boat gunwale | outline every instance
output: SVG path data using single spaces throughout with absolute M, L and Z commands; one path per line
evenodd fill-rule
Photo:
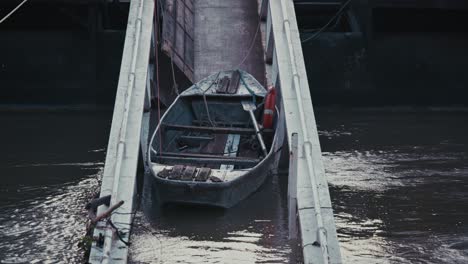
M 240 97 L 253 98 L 253 95 L 212 94 L 201 95 L 199 94 L 188 94 L 180 93 L 175 99 L 160 119 L 159 123 L 155 129 L 150 141 L 147 156 L 147 161 L 149 165 L 151 173 L 157 179 L 166 183 L 177 185 L 202 186 L 210 187 L 227 188 L 240 181 L 248 175 L 256 170 L 268 160 L 270 160 L 271 156 L 279 152 L 274 150 L 278 135 L 277 130 L 279 125 L 278 121 L 280 118 L 280 112 L 275 105 L 275 109 L 277 114 L 277 121 L 275 126 L 273 139 L 270 150 L 267 155 L 263 158 L 253 167 L 244 169 L 232 170 L 227 172 L 245 172 L 232 180 L 217 182 L 207 182 L 189 181 L 170 179 L 159 177 L 155 172 L 153 168 L 155 166 L 162 166 L 166 167 L 170 165 L 154 162 L 152 162 L 151 157 L 153 149 L 152 144 L 159 129 L 164 125 L 162 121 L 163 121 L 168 113 L 170 113 L 177 101 L 184 97 L 208 96 L 213 97 Z M 259 86 L 266 90 L 264 86 L 262 85 L 252 76 Z M 264 98 L 266 94 L 264 95 L 255 95 Z M 208 77 L 209 78 L 220 73 L 213 74 Z M 193 88 L 197 87 L 195 83 L 192 87 Z M 227 71 L 219 71 L 223 73 Z

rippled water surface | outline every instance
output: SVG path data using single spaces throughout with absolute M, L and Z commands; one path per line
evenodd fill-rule
M 347 263 L 468 263 L 468 113 L 444 112 L 422 112 L 416 113 L 394 112 L 353 111 L 345 113 L 321 110 L 318 115 L 324 158 L 343 256 Z
M 84 233 L 85 223 L 84 205 L 96 190 L 98 174 L 103 166 L 104 150 L 110 125 L 110 114 L 33 114 L 29 113 L 13 114 L 0 114 L 1 129 L 0 134 L 1 157 L 0 162 L 0 173 L 2 181 L 0 185 L 0 263 L 76 263 L 80 261 L 82 254 L 77 245 Z
M 343 256 L 346 263 L 468 263 L 468 114 L 458 112 L 425 112 L 415 113 L 384 111 L 334 111 L 319 109 L 317 115 L 325 162 Z M 0 145 L 2 149 L 0 161 L 0 174 L 3 180 L 0 186 L 0 263 L 78 263 L 83 253 L 78 249 L 77 244 L 84 232 L 86 217 L 82 208 L 96 189 L 97 177 L 102 170 L 110 123 L 111 114 L 38 114 L 22 113 L 18 114 L 0 114 Z M 299 263 L 301 256 L 300 248 L 295 242 L 287 241 L 286 174 L 271 176 L 266 184 L 257 192 L 239 205 L 227 210 L 174 206 L 160 208 L 153 200 L 148 186 L 143 188 L 140 210 L 137 215 L 130 253 L 131 263 Z
M 284 190 L 279 187 L 287 184 L 284 175 L 272 175 L 266 184 L 257 192 L 240 204 L 228 210 L 185 206 L 166 206 L 161 208 L 155 205 L 149 190 L 146 186 L 143 195 L 143 205 L 144 216 L 139 216 L 137 222 L 131 250 L 131 262 L 136 263 L 297 263 L 301 255 L 295 241 L 288 241 L 286 199 Z

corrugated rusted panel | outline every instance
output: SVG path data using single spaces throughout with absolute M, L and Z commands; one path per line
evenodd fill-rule
M 163 39 L 162 50 L 172 58 L 177 67 L 182 70 L 189 79 L 193 82 L 194 54 L 194 27 L 193 0 L 167 0 L 165 4 L 163 23 Z

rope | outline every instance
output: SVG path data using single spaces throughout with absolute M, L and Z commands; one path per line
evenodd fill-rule
M 258 33 L 260 29 L 261 24 L 261 20 L 259 18 L 257 28 L 255 32 L 254 36 L 252 40 L 249 48 L 246 54 L 239 64 L 235 67 L 235 69 L 240 68 L 240 67 L 246 60 L 250 54 L 254 46 L 256 38 L 257 38 Z
M 327 29 L 332 22 L 341 15 L 344 10 L 349 4 L 352 0 L 348 0 L 348 1 L 344 3 L 334 16 L 321 28 L 314 34 L 311 36 L 301 41 L 301 43 L 304 43 L 314 39 L 320 35 L 325 29 Z
M 158 31 L 155 35 L 155 63 L 156 69 L 155 73 L 156 77 L 157 99 L 158 124 L 160 123 L 161 119 L 160 95 L 160 91 L 159 66 L 158 45 L 159 38 L 158 35 Z M 156 19 L 154 27 L 159 31 L 159 20 L 158 3 L 159 1 L 155 0 L 155 19 Z M 159 154 L 162 155 L 162 133 L 160 128 L 159 131 Z
M 176 94 L 179 95 L 178 86 L 176 80 L 174 68 L 173 56 L 173 52 L 170 57 L 171 59 L 171 67 L 173 83 L 173 88 Z
M 253 103 L 256 103 L 256 97 L 255 92 L 253 92 L 249 86 L 248 86 L 243 77 L 243 75 L 239 70 L 240 79 L 250 94 L 251 94 Z
M 129 241 L 125 241 L 122 236 L 120 232 L 122 231 L 118 229 L 111 220 L 112 219 L 108 219 L 107 223 L 113 228 L 114 228 L 116 232 L 115 233 L 121 242 L 125 244 L 128 248 L 130 246 L 130 242 Z
M 173 82 L 173 89 L 176 94 L 179 95 L 178 85 L 176 80 L 174 67 L 173 56 L 173 52 L 172 52 L 170 57 L 171 61 L 172 80 Z M 160 5 L 161 15 L 164 21 L 164 16 L 165 12 L 163 2 L 162 4 L 161 0 L 155 0 L 156 7 L 158 3 Z M 160 28 L 158 24 L 158 28 L 159 38 L 162 39 L 163 37 L 163 35 L 161 31 L 161 26 Z M 158 11 L 157 15 L 158 23 L 159 21 L 159 13 Z
M 158 13 L 157 16 L 159 20 L 160 15 L 164 21 L 164 13 L 165 15 L 164 5 L 161 0 L 155 0 L 155 7 Z M 158 24 L 158 31 L 160 39 L 162 39 L 162 37 L 161 26 L 160 28 Z M 159 8 L 157 8 L 158 6 L 159 3 Z
M 1 24 L 6 20 L 13 14 L 23 5 L 29 0 L 23 0 L 20 4 L 11 11 L 4 17 L 0 20 L 0 24 Z
M 203 94 L 204 103 L 207 114 L 207 117 L 209 121 L 213 127 L 216 127 L 215 123 L 212 120 L 209 111 L 209 109 L 206 98 L 206 92 L 210 90 L 214 83 L 218 81 L 220 73 L 219 71 L 215 79 L 211 82 L 210 86 L 205 90 L 204 89 L 202 96 Z
M 173 87 L 172 88 L 177 95 L 179 95 L 179 86 L 177 83 L 175 75 L 174 66 L 174 55 L 172 51 L 171 58 L 171 63 L 172 79 L 172 83 Z M 162 4 L 161 0 L 155 0 L 155 2 L 159 3 L 161 10 L 163 14 L 163 20 L 165 12 L 163 2 Z M 162 35 L 160 27 L 158 25 L 158 30 L 159 38 L 162 39 Z M 158 13 L 157 18 L 158 16 L 158 23 L 159 21 L 159 8 L 157 8 Z

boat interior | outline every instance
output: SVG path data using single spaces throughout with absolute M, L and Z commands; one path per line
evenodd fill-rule
M 254 112 L 257 122 L 260 123 L 263 110 L 263 97 L 226 97 L 193 95 L 180 97 L 163 119 L 158 131 L 156 131 L 153 147 L 153 160 L 159 164 L 174 165 L 186 165 L 224 170 L 245 169 L 253 167 L 264 158 L 249 112 L 243 109 L 242 101 L 253 100 L 257 108 Z M 271 147 L 274 134 L 274 129 L 261 129 L 261 133 L 268 151 Z
M 153 165 L 153 170 L 159 177 L 178 180 L 213 181 L 223 181 L 236 178 L 244 173 L 244 171 L 254 167 L 267 156 L 273 144 L 277 115 L 273 115 L 273 127 L 265 130 L 262 125 L 262 118 L 267 91 L 250 75 L 238 70 L 221 72 L 204 79 L 182 93 L 165 113 L 158 127 L 152 137 L 149 156 Z

